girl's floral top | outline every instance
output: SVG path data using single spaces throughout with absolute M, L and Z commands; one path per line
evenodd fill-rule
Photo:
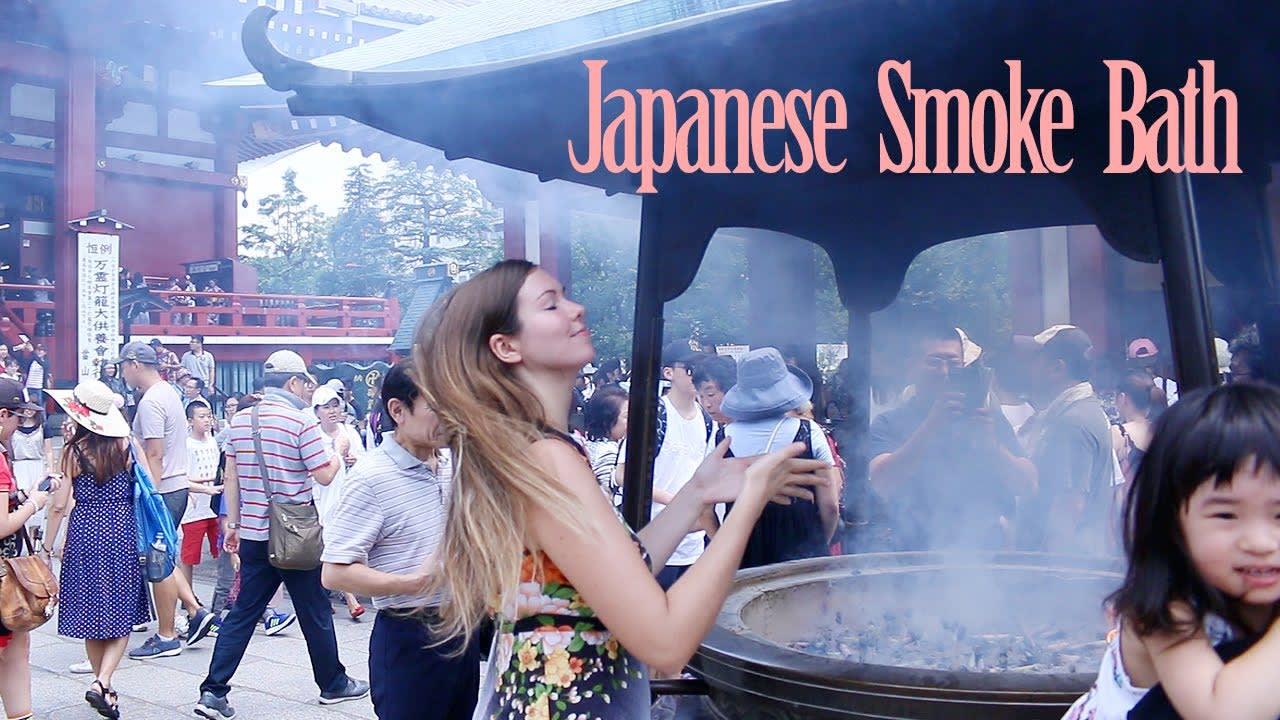
M 535 557 L 526 550 L 522 563 L 519 589 L 514 608 L 508 607 L 498 617 L 497 634 L 486 686 L 492 689 L 478 707 L 477 717 L 486 720 L 637 720 L 650 717 L 650 699 L 647 668 L 623 649 L 553 562 L 540 551 Z M 631 535 L 648 565 L 649 558 L 636 535 Z

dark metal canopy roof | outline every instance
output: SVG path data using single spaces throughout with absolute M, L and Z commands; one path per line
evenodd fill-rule
M 910 261 L 923 249 L 956 238 L 1004 230 L 1070 224 L 1096 224 L 1111 245 L 1133 259 L 1163 262 L 1175 362 L 1184 389 L 1216 381 L 1201 257 L 1223 283 L 1275 292 L 1276 281 L 1263 191 L 1280 149 L 1280 88 L 1272 69 L 1280 66 L 1280 9 L 1273 3 L 1202 0 L 1075 0 L 775 0 L 697 16 L 561 51 L 500 63 L 407 73 L 330 71 L 282 56 L 266 39 L 269 10 L 255 10 L 242 34 L 246 53 L 273 89 L 295 92 L 288 102 L 295 115 L 336 114 L 442 150 L 448 159 L 468 157 L 532 173 L 544 180 L 564 179 L 615 192 L 637 192 L 639 178 L 600 171 L 580 175 L 571 165 L 565 141 L 587 141 L 587 59 L 605 59 L 604 90 L 734 88 L 754 97 L 763 89 L 840 90 L 848 107 L 848 128 L 829 137 L 829 157 L 848 160 L 839 174 L 666 174 L 655 179 L 659 195 L 646 195 L 642 208 L 632 382 L 637 388 L 656 388 L 663 304 L 686 290 L 717 227 L 756 227 L 812 240 L 829 252 L 850 321 L 851 376 L 855 385 L 868 382 L 869 312 L 893 301 Z M 1010 93 L 1008 59 L 1021 61 L 1025 88 L 1061 88 L 1072 97 L 1075 130 L 1054 136 L 1059 159 L 1073 158 L 1072 171 L 1062 175 L 880 174 L 879 135 L 891 133 L 876 81 L 884 60 L 910 60 L 915 88 Z M 1231 89 L 1238 101 L 1240 175 L 1108 174 L 1108 75 L 1103 60 L 1133 60 L 1144 69 L 1149 88 L 1180 89 L 1200 59 L 1216 62 L 1216 87 Z M 636 401 L 629 408 L 629 442 L 636 461 L 627 464 L 623 511 L 636 528 L 648 519 L 656 408 Z M 766 135 L 765 153 L 776 160 L 784 150 L 784 133 Z M 737 127 L 728 127 L 726 147 L 736 147 Z M 852 457 L 851 472 L 863 472 L 866 458 Z M 677 108 L 677 124 L 692 110 L 687 102 Z M 869 419 L 863 412 L 854 419 L 864 430 Z M 661 130 L 654 129 L 654 146 L 662 147 Z
M 696 197 L 701 221 L 711 226 L 758 227 L 792 234 L 822 245 L 832 256 L 846 304 L 875 309 L 893 300 L 909 262 L 923 249 L 954 238 L 1027 227 L 1095 223 L 1118 251 L 1137 260 L 1157 260 L 1154 218 L 1134 208 L 1151 208 L 1151 177 L 1144 173 L 1106 175 L 1108 59 L 1133 59 L 1145 69 L 1150 88 L 1180 88 L 1199 59 L 1216 61 L 1216 87 L 1232 89 L 1240 104 L 1240 176 L 1196 176 L 1196 189 L 1209 264 L 1223 280 L 1259 284 L 1259 261 L 1230 262 L 1256 241 L 1260 194 L 1278 150 L 1280 92 L 1269 68 L 1280 66 L 1280 12 L 1268 3 L 1219 3 L 1202 0 L 1100 2 L 932 0 L 783 0 L 703 15 L 559 52 L 514 61 L 423 72 L 349 72 L 324 69 L 282 56 L 265 38 L 270 9 L 260 8 L 245 23 L 245 52 L 274 89 L 295 92 L 288 102 L 295 115 L 337 114 L 443 150 L 449 159 L 468 157 L 537 174 L 542 179 L 561 178 L 615 192 L 635 192 L 640 179 L 604 171 L 581 175 L 570 164 L 565 141 L 587 139 L 586 59 L 607 59 L 604 88 L 743 89 L 751 96 L 763 89 L 837 89 L 848 103 L 849 129 L 831 136 L 829 156 L 849 160 L 841 173 L 714 175 L 672 173 L 655 178 L 664 205 Z M 1009 92 L 1007 59 L 1021 59 L 1024 88 L 1064 88 L 1073 99 L 1076 129 L 1056 134 L 1056 156 L 1075 160 L 1066 175 L 891 175 L 878 172 L 879 134 L 891 132 L 877 89 L 877 69 L 885 59 L 911 60 L 915 87 Z M 691 283 L 696 263 L 663 278 L 663 299 L 676 296 Z M 680 248 L 685 259 L 709 239 L 700 235 L 664 239 L 667 249 Z M 785 133 L 774 132 L 767 153 L 779 158 Z M 728 147 L 734 147 L 736 128 L 729 127 Z

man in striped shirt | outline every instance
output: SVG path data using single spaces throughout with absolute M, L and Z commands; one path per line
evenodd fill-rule
M 345 440 L 339 440 L 333 455 L 327 451 L 314 414 L 307 406 L 316 384 L 300 355 L 283 349 L 272 354 L 264 364 L 265 395 L 259 404 L 258 429 L 267 478 L 263 474 L 254 442 L 253 413 L 242 412 L 232 420 L 224 450 L 228 459 L 224 475 L 224 500 L 227 510 L 223 550 L 240 555 L 241 590 L 236 604 L 222 623 L 195 713 L 210 720 L 231 720 L 236 714 L 228 702 L 229 683 L 240 662 L 259 619 L 282 581 L 287 588 L 306 638 L 314 678 L 320 689 L 320 704 L 331 704 L 364 697 L 369 692 L 369 684 L 350 678 L 339 660 L 330 604 L 322 585 L 320 567 L 308 571 L 276 569 L 268 561 L 269 507 L 271 501 L 311 504 L 313 482 L 329 485 L 343 461 Z
M 323 581 L 328 588 L 370 595 L 378 612 L 368 647 L 374 713 L 385 720 L 426 717 L 442 720 L 471 720 L 479 690 L 479 640 L 471 639 L 460 655 L 455 641 L 438 648 L 427 627 L 440 598 L 422 593 L 430 577 L 428 567 L 443 537 L 448 512 L 451 472 L 440 447 L 437 419 L 413 379 L 409 361 L 403 361 L 389 370 L 382 384 L 381 399 L 394 428 L 351 469 L 346 489 L 324 528 Z M 431 710 L 423 708 L 424 698 L 430 698 Z

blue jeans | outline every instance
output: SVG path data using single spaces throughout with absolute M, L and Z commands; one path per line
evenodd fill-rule
M 321 692 L 337 692 L 345 688 L 348 678 L 339 659 L 330 603 L 321 584 L 321 571 L 319 567 L 309 571 L 279 570 L 269 564 L 267 542 L 242 540 L 240 544 L 241 576 L 240 594 L 220 627 L 207 676 L 200 686 L 201 692 L 209 692 L 218 697 L 225 697 L 230 689 L 229 683 L 243 657 L 249 642 L 264 611 L 282 581 L 286 585 L 307 644 L 314 679 Z
M 462 655 L 450 658 L 449 653 L 459 648 L 459 641 L 453 640 L 440 647 L 430 647 L 434 640 L 427 627 L 428 619 L 417 615 L 407 616 L 381 610 L 376 617 L 369 644 L 369 668 L 372 700 L 376 716 L 381 720 L 471 720 L 479 691 L 479 664 L 481 652 L 478 640 L 474 638 L 468 642 Z

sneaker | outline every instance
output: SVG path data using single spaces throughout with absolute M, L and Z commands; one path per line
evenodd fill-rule
M 146 640 L 142 646 L 129 651 L 128 656 L 135 659 L 151 659 L 176 656 L 181 654 L 183 647 L 182 642 L 177 638 L 166 640 L 155 634 Z
M 322 705 L 329 705 L 362 698 L 366 697 L 370 691 L 370 687 L 367 682 L 355 680 L 348 677 L 344 688 L 336 692 L 322 692 L 319 701 Z
M 132 631 L 137 633 L 146 632 L 149 628 L 149 623 L 143 623 L 141 624 L 137 624 L 133 626 Z
M 87 660 L 82 662 L 73 664 L 68 667 L 68 671 L 73 674 L 89 674 L 93 672 L 92 664 Z
M 236 712 L 228 703 L 226 697 L 220 698 L 209 692 L 203 692 L 194 709 L 195 714 L 211 720 L 230 720 L 236 717 Z
M 296 622 L 296 615 L 292 613 L 275 612 L 264 619 L 263 624 L 266 635 L 271 636 L 277 635 L 289 627 Z
M 189 627 L 189 623 L 187 619 L 182 617 L 176 617 L 174 623 L 175 635 L 182 638 L 188 634 Z
M 211 639 L 215 639 L 218 637 L 222 621 L 222 617 L 215 616 L 209 626 L 207 637 Z
M 186 643 L 188 648 L 208 636 L 212 624 L 215 619 L 215 615 L 202 608 L 189 620 L 189 630 Z

